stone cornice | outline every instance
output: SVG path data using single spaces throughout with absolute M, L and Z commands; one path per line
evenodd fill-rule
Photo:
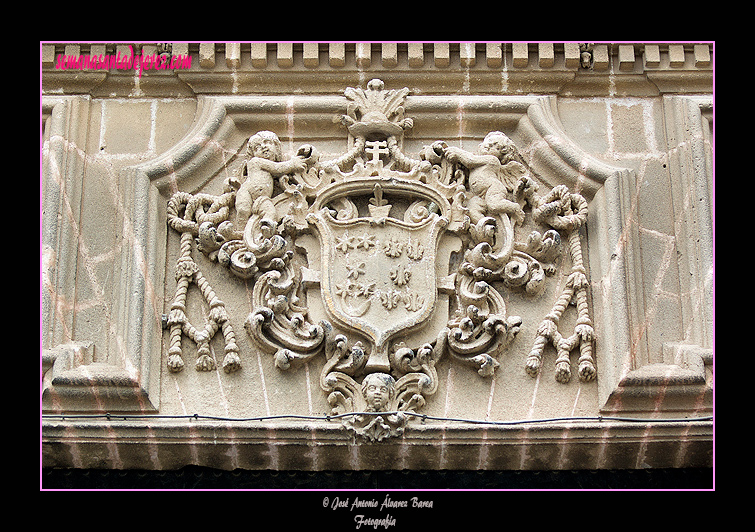
M 290 92 L 293 85 L 303 93 L 339 93 L 344 83 L 359 85 L 375 73 L 389 73 L 395 82 L 410 84 L 416 93 L 449 93 L 492 94 L 542 93 L 581 96 L 603 95 L 650 96 L 665 93 L 710 93 L 713 85 L 713 43 L 423 43 L 419 42 L 397 43 L 266 43 L 170 43 L 166 45 L 147 43 L 42 43 L 41 48 L 42 85 L 44 93 L 89 94 L 97 97 L 120 96 L 193 96 L 197 94 L 244 94 Z M 191 67 L 144 71 L 139 79 L 134 70 L 62 70 L 56 67 L 61 54 L 69 56 L 129 55 L 171 54 L 191 58 Z
M 146 423 L 138 418 L 130 419 L 108 414 L 108 419 L 47 418 L 42 438 L 45 467 L 162 470 L 178 469 L 189 464 L 209 464 L 216 469 L 280 470 L 281 466 L 301 471 L 373 470 L 414 468 L 424 470 L 549 470 L 708 467 L 712 460 L 711 443 L 713 427 L 711 420 L 654 420 L 647 423 L 606 418 L 599 421 L 548 421 L 506 425 L 480 424 L 461 422 L 440 426 L 431 421 L 402 436 L 376 445 L 354 445 L 352 437 L 329 422 L 253 420 L 149 419 Z

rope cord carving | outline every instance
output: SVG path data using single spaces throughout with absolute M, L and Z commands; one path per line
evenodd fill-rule
M 192 257 L 193 241 L 202 223 L 209 222 L 214 224 L 227 219 L 230 205 L 233 199 L 232 193 L 215 196 L 204 194 L 193 195 L 180 192 L 172 197 L 168 204 L 168 224 L 180 234 L 180 252 L 175 271 L 177 283 L 176 292 L 167 321 L 170 332 L 168 356 L 168 368 L 174 372 L 182 371 L 184 364 L 182 356 L 182 338 L 187 335 L 197 346 L 198 355 L 195 368 L 200 371 L 211 371 L 216 369 L 216 363 L 211 355 L 210 342 L 218 330 L 222 331 L 225 345 L 224 370 L 229 373 L 238 370 L 241 366 L 238 347 L 233 329 L 227 315 L 224 303 L 218 298 L 207 280 Z M 209 307 L 209 311 L 205 317 L 206 325 L 200 329 L 191 323 L 186 314 L 186 303 L 188 291 L 192 283 L 196 284 Z
M 559 382 L 569 382 L 571 375 L 569 353 L 579 346 L 580 353 L 578 371 L 580 379 L 584 381 L 593 380 L 597 374 L 592 354 L 592 346 L 595 336 L 590 317 L 587 293 L 589 286 L 584 265 L 579 230 L 586 221 L 588 206 L 586 200 L 580 195 L 570 193 L 567 187 L 561 185 L 554 188 L 543 200 L 542 204 L 534 210 L 534 217 L 539 221 L 568 232 L 567 243 L 572 262 L 572 270 L 559 298 L 539 326 L 533 348 L 528 356 L 525 368 L 528 374 L 535 376 L 541 368 L 543 349 L 549 342 L 557 349 L 556 378 Z M 578 316 L 573 334 L 565 338 L 558 330 L 559 321 L 571 300 L 576 300 L 576 304 Z

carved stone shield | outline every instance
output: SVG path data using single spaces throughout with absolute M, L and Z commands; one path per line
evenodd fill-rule
M 323 194 L 318 207 L 307 219 L 315 228 L 322 245 L 321 264 L 321 293 L 327 313 L 334 323 L 365 338 L 372 347 L 369 365 L 372 370 L 389 370 L 388 353 L 392 339 L 423 325 L 433 314 L 437 298 L 436 263 L 435 259 L 439 238 L 449 219 L 432 210 L 442 203 L 442 198 L 434 196 L 431 190 L 414 181 L 393 179 L 389 181 L 371 177 L 337 184 Z M 360 210 L 359 205 L 367 203 L 367 211 Z M 359 200 L 370 194 L 369 202 Z

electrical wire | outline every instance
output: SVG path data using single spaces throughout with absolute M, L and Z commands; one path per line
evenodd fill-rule
M 155 419 L 164 419 L 205 420 L 229 422 L 258 422 L 280 420 L 284 419 L 314 421 L 331 421 L 352 416 L 385 416 L 401 414 L 421 419 L 423 423 L 427 421 L 456 422 L 481 425 L 510 426 L 530 424 L 561 422 L 622 422 L 645 423 L 683 423 L 712 421 L 714 416 L 707 416 L 688 418 L 640 418 L 605 416 L 562 417 L 504 421 L 478 420 L 472 419 L 443 417 L 404 411 L 390 411 L 388 412 L 351 412 L 342 414 L 324 415 L 320 416 L 288 414 L 241 418 L 214 416 L 194 414 L 189 415 L 141 414 L 113 414 L 109 413 L 95 414 L 43 414 L 42 419 L 58 419 L 63 420 L 86 419 L 106 419 L 110 421 L 118 420 Z

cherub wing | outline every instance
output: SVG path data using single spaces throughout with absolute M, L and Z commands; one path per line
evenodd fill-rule
M 525 166 L 517 161 L 511 161 L 501 166 L 499 173 L 499 177 L 509 191 L 513 191 L 517 183 L 521 177 L 527 174 L 527 170 Z

